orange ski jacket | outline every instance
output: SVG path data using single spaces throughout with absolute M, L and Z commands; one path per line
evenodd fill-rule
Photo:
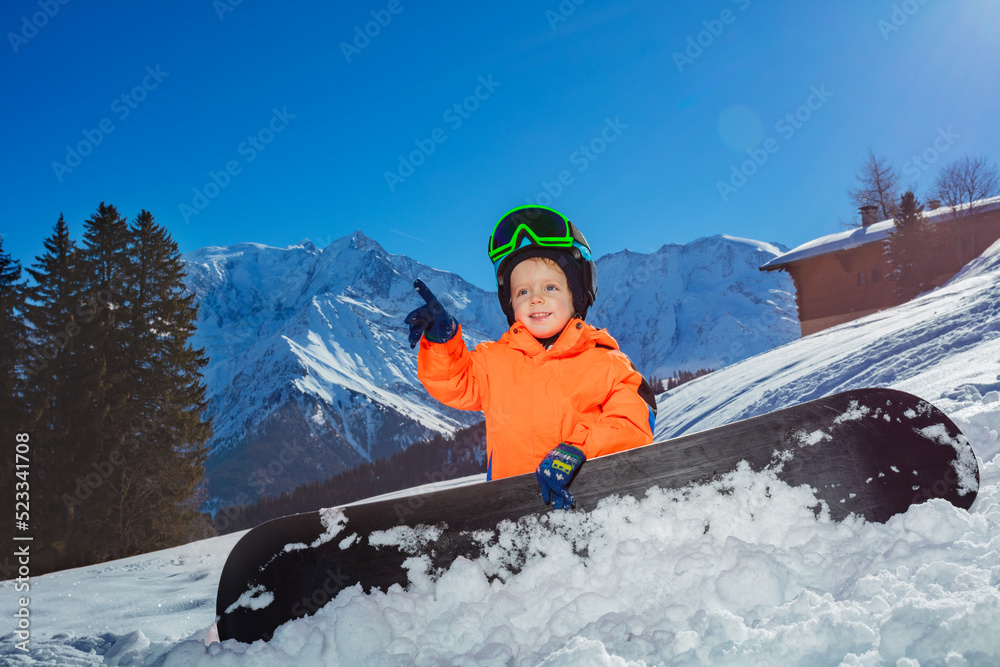
M 517 321 L 498 341 L 482 343 L 470 352 L 463 342 L 460 327 L 456 336 L 446 343 L 433 343 L 422 337 L 418 357 L 418 376 L 432 397 L 453 408 L 484 411 L 487 435 L 488 479 L 496 479 L 534 471 L 545 455 L 562 441 L 582 449 L 588 459 L 652 443 L 652 410 L 638 392 L 643 380 L 610 334 L 574 318 L 548 350 Z

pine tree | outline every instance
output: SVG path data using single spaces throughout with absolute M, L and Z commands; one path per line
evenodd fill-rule
M 76 249 L 64 218 L 61 214 L 51 236 L 44 241 L 45 252 L 28 271 L 35 283 L 28 291 L 25 317 L 31 328 L 31 347 L 25 357 L 26 395 L 31 409 L 29 421 L 34 431 L 34 448 L 40 493 L 35 495 L 34 514 L 38 521 L 40 546 L 35 565 L 41 572 L 67 565 L 67 552 L 76 517 L 75 502 L 65 502 L 65 498 L 80 500 L 75 496 L 87 494 L 87 486 L 77 490 L 78 459 L 86 448 L 81 429 L 92 409 L 81 390 L 76 365 L 79 360 L 74 351 L 80 325 L 78 316 L 81 285 L 76 265 Z
M 905 303 L 930 287 L 931 277 L 927 274 L 929 235 L 923 215 L 923 207 L 912 192 L 908 191 L 901 197 L 894 228 L 885 243 L 885 249 L 891 269 L 889 278 L 896 281 L 895 294 L 899 303 Z
M 130 419 L 122 449 L 122 485 L 132 493 L 122 499 L 113 519 L 122 553 L 132 553 L 171 546 L 186 541 L 201 523 L 199 486 L 204 473 L 205 443 L 211 435 L 211 424 L 201 418 L 207 404 L 200 371 L 207 363 L 203 350 L 192 348 L 189 342 L 195 331 L 196 313 L 193 294 L 185 294 L 183 264 L 176 244 L 148 211 L 143 210 L 130 227 L 129 278 L 124 284 L 122 299 L 128 320 L 123 322 L 123 340 L 127 342 L 128 367 L 124 371 L 124 384 L 130 388 L 126 407 Z
M 21 359 L 26 347 L 27 338 L 23 315 L 26 285 L 21 279 L 21 267 L 19 262 L 3 251 L 2 238 L 0 238 L 0 436 L 3 440 L 5 454 L 0 465 L 0 490 L 8 500 L 14 500 L 17 489 L 16 482 L 27 482 L 29 490 L 31 482 L 29 469 L 25 479 L 15 477 L 16 465 L 14 444 L 18 433 L 29 433 L 29 451 L 34 444 L 30 439 L 31 434 L 27 424 L 24 397 L 24 388 Z
M 196 319 L 193 294 L 185 294 L 183 266 L 177 246 L 146 210 L 131 225 L 112 207 L 102 203 L 86 222 L 82 247 L 76 248 L 62 215 L 30 273 L 35 282 L 24 308 L 31 348 L 22 357 L 23 375 L 31 380 L 25 392 L 32 409 L 26 419 L 35 427 L 40 487 L 36 505 L 46 547 L 32 563 L 39 573 L 175 545 L 210 533 L 205 519 L 198 511 L 206 443 L 212 426 L 201 418 L 207 404 L 200 372 L 207 362 L 203 352 L 190 346 Z
M 120 555 L 113 517 L 120 515 L 122 498 L 142 490 L 127 488 L 121 473 L 124 441 L 129 421 L 126 405 L 127 399 L 134 387 L 127 383 L 125 373 L 130 353 L 124 334 L 127 306 L 123 298 L 123 282 L 130 269 L 128 258 L 128 225 L 114 207 L 101 203 L 97 211 L 84 224 L 83 242 L 78 253 L 79 290 L 78 301 L 79 333 L 74 337 L 73 388 L 84 409 L 75 414 L 71 427 L 78 452 L 73 467 L 74 480 L 79 482 L 65 502 L 73 505 L 73 529 L 68 550 L 83 562 L 96 562 Z
M 59 360 L 70 345 L 77 328 L 75 313 L 80 286 L 77 282 L 75 269 L 72 264 L 75 260 L 76 247 L 70 238 L 68 226 L 61 214 L 51 236 L 43 242 L 45 252 L 28 271 L 35 283 L 28 293 L 27 318 L 32 327 L 32 345 L 27 354 L 27 375 L 35 384 L 44 383 L 46 379 L 60 374 L 54 371 L 52 362 Z M 37 404 L 35 410 L 41 410 L 44 406 Z
M 2 238 L 0 238 L 0 420 L 6 424 L 13 422 L 22 417 L 21 413 L 23 385 L 19 376 L 19 360 L 25 352 L 27 339 L 23 318 L 23 314 L 26 284 L 21 279 L 21 264 L 3 251 Z
M 681 385 L 714 371 L 714 369 L 703 369 L 693 372 L 685 370 L 674 371 L 673 375 L 669 378 L 666 386 L 666 390 L 671 390 Z

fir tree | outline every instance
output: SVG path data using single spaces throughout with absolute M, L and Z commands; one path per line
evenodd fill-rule
M 82 247 L 76 248 L 62 217 L 34 267 L 28 314 L 36 356 L 32 358 L 34 420 L 44 438 L 39 469 L 47 501 L 38 500 L 48 527 L 45 542 L 50 546 L 38 562 L 39 571 L 70 567 L 176 545 L 206 534 L 198 507 L 206 443 L 212 427 L 201 418 L 207 403 L 200 373 L 207 362 L 202 351 L 193 349 L 189 342 L 195 328 L 194 295 L 184 293 L 182 262 L 176 245 L 146 210 L 130 226 L 113 207 L 102 203 L 86 223 Z
M 72 554 L 86 562 L 96 562 L 121 555 L 117 545 L 121 538 L 116 534 L 114 518 L 120 514 L 122 497 L 142 490 L 126 488 L 121 473 L 122 448 L 129 421 L 126 404 L 129 393 L 134 389 L 126 381 L 129 350 L 123 333 L 127 307 L 122 297 L 124 277 L 129 275 L 128 246 L 128 225 L 114 207 L 101 203 L 96 211 L 84 224 L 83 242 L 77 255 L 80 287 L 76 312 L 79 318 L 79 332 L 74 338 L 73 389 L 83 408 L 73 421 L 73 439 L 78 449 L 73 468 L 74 478 L 78 483 L 64 502 L 73 506 Z
M 184 270 L 177 245 L 147 210 L 142 211 L 130 227 L 129 274 L 121 296 L 128 319 L 123 324 L 123 340 L 127 341 L 129 366 L 123 372 L 129 391 L 126 410 L 130 419 L 121 452 L 123 488 L 142 491 L 123 498 L 113 519 L 123 554 L 168 547 L 186 541 L 203 520 L 198 509 L 200 503 L 199 486 L 204 473 L 205 443 L 211 435 L 211 424 L 201 418 L 207 404 L 200 371 L 207 363 L 203 350 L 191 347 L 189 340 L 194 333 L 197 312 L 193 294 L 185 293 Z
M 25 317 L 31 328 L 31 347 L 25 357 L 26 395 L 31 408 L 30 423 L 35 433 L 34 451 L 37 458 L 38 480 L 42 494 L 36 494 L 34 503 L 41 546 L 36 565 L 44 571 L 66 564 L 67 551 L 75 518 L 75 503 L 67 503 L 62 499 L 87 494 L 87 486 L 77 490 L 77 460 L 84 446 L 80 437 L 82 425 L 92 409 L 82 394 L 76 369 L 75 340 L 81 328 L 77 317 L 81 286 L 76 266 L 76 248 L 61 214 L 51 236 L 44 241 L 45 252 L 28 271 L 35 283 L 28 291 Z
M 886 242 L 886 252 L 891 269 L 889 278 L 896 281 L 895 293 L 899 303 L 905 303 L 930 287 L 931 276 L 927 274 L 929 236 L 923 214 L 923 207 L 912 192 L 908 191 L 901 197 L 894 228 Z
M 0 466 L 0 473 L 3 477 L 0 486 L 5 498 L 13 500 L 16 489 L 15 482 L 25 481 L 15 476 L 15 457 L 14 444 L 18 433 L 28 433 L 30 446 L 34 444 L 30 440 L 31 434 L 27 424 L 24 400 L 24 387 L 20 359 L 26 347 L 26 331 L 23 319 L 25 284 L 21 279 L 21 267 L 19 262 L 3 251 L 2 238 L 0 238 L 0 436 L 3 440 L 6 453 Z M 30 476 L 27 480 L 30 489 Z
M 681 385 L 707 374 L 711 373 L 715 369 L 700 369 L 694 372 L 686 370 L 675 371 L 671 377 L 668 380 L 666 387 L 667 390 L 671 390 Z
M 77 281 L 74 266 L 76 247 L 70 238 L 69 230 L 64 218 L 61 214 L 51 236 L 43 242 L 45 252 L 28 271 L 35 283 L 28 293 L 29 302 L 26 315 L 32 327 L 31 347 L 26 356 L 27 376 L 37 385 L 54 375 L 61 375 L 53 368 L 59 366 L 57 362 L 71 345 L 71 340 L 77 329 L 75 314 L 80 286 Z M 44 409 L 44 403 L 36 403 L 36 412 Z
M 21 279 L 21 264 L 3 251 L 2 238 L 0 238 L 0 422 L 9 423 L 21 417 L 22 393 L 22 384 L 19 371 L 19 358 L 24 354 L 27 340 L 23 317 L 26 284 Z

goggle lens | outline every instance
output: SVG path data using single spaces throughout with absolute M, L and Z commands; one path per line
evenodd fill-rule
M 527 206 L 515 209 L 507 214 L 498 222 L 490 239 L 489 248 L 489 256 L 495 265 L 501 260 L 520 246 L 527 239 L 539 246 L 560 247 L 571 247 L 574 241 L 568 220 L 557 212 L 543 208 Z

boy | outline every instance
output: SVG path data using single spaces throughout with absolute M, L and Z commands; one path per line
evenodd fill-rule
M 419 279 L 414 285 L 427 304 L 407 315 L 411 348 L 419 341 L 418 375 L 428 392 L 441 402 L 458 409 L 483 410 L 486 418 L 488 467 L 487 479 L 501 478 L 535 470 L 545 503 L 568 510 L 574 500 L 567 487 L 584 460 L 651 443 L 655 401 L 649 386 L 609 334 L 583 322 L 596 294 L 596 273 L 587 239 L 561 213 L 542 206 L 517 207 L 500 218 L 490 238 L 489 250 L 495 269 L 500 304 L 511 327 L 498 341 L 483 343 L 470 352 L 463 342 L 460 327 Z

